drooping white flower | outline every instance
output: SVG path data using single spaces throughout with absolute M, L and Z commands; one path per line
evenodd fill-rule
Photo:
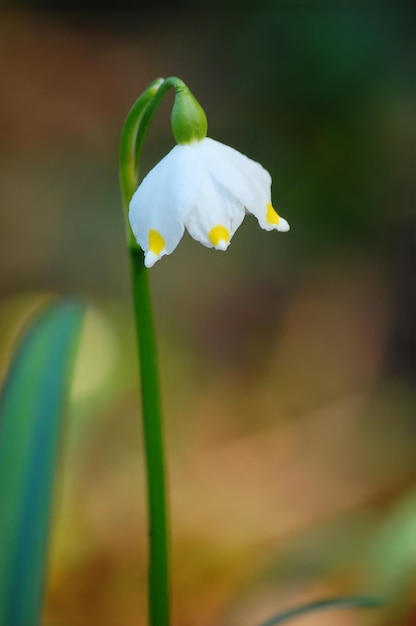
M 145 254 L 145 265 L 150 268 L 163 256 L 172 252 L 178 244 L 186 228 L 192 237 L 207 247 L 213 247 L 219 250 L 226 250 L 232 237 L 244 218 L 246 211 L 255 215 L 261 227 L 266 230 L 289 231 L 289 223 L 277 214 L 271 203 L 271 178 L 269 173 L 258 163 L 241 154 L 237 150 L 206 137 L 200 140 L 176 145 L 145 177 L 134 194 L 130 204 L 129 219 L 133 233 Z

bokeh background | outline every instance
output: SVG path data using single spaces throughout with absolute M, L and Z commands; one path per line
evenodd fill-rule
M 117 176 L 119 135 L 126 113 L 145 86 L 157 76 L 179 75 L 188 84 L 207 112 L 210 135 L 261 162 L 272 173 L 274 206 L 292 225 L 290 234 L 266 233 L 248 216 L 226 254 L 208 250 L 185 236 L 177 250 L 151 270 L 160 357 L 171 495 L 174 625 L 250 626 L 295 603 L 331 595 L 376 593 L 388 599 L 385 609 L 373 611 L 347 611 L 303 618 L 299 625 L 416 625 L 415 354 L 416 346 L 415 125 L 415 12 L 410 3 L 322 2 L 197 3 L 164 4 L 155 0 L 151 7 L 84 4 L 82 9 L 62 3 L 59 11 L 33 3 L 2 3 L 0 10 L 0 360 L 3 373 L 16 332 L 33 309 L 51 294 L 81 298 L 89 304 L 71 397 L 68 431 L 57 493 L 44 626 L 138 626 L 146 623 L 146 523 L 141 429 L 128 272 Z M 154 121 L 142 158 L 144 173 L 174 145 L 168 121 L 172 98 L 167 96 Z

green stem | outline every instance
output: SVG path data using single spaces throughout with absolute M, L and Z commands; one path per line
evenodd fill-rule
M 165 460 L 156 349 L 148 275 L 148 271 L 143 265 L 143 253 L 139 250 L 129 249 L 132 284 L 132 289 L 138 352 L 140 367 L 144 439 L 147 482 L 149 541 L 149 564 L 148 594 L 149 625 L 154 626 L 169 626 L 169 588 L 168 521 L 165 468 Z
M 120 181 L 126 228 L 127 243 L 130 261 L 132 288 L 138 355 L 140 369 L 147 485 L 149 537 L 149 622 L 151 626 L 168 626 L 170 621 L 168 531 L 165 460 L 155 337 L 148 275 L 148 271 L 144 265 L 144 256 L 131 231 L 128 219 L 129 204 L 138 183 L 138 169 L 144 138 L 151 120 L 166 91 L 170 88 L 181 89 L 184 83 L 176 78 L 164 79 L 159 79 L 151 83 L 129 112 L 122 133 L 120 151 Z

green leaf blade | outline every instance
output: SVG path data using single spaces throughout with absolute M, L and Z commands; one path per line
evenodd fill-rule
M 84 309 L 77 303 L 67 302 L 51 307 L 38 317 L 26 334 L 18 347 L 0 397 L 0 626 L 35 626 L 40 620 L 46 565 L 49 524 L 52 502 L 53 489 L 69 381 Z

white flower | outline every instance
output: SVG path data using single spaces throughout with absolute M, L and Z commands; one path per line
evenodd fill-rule
M 261 227 L 266 230 L 289 231 L 289 223 L 277 214 L 271 203 L 271 178 L 268 172 L 258 163 L 248 158 L 232 148 L 208 138 L 186 144 L 178 144 L 155 166 L 143 180 L 134 194 L 130 204 L 129 218 L 132 230 L 139 244 L 145 253 L 145 266 L 152 267 L 163 255 L 172 253 L 178 244 L 186 228 L 192 237 L 207 247 L 213 247 L 219 250 L 226 250 L 233 235 L 242 222 L 247 211 L 255 215 Z

